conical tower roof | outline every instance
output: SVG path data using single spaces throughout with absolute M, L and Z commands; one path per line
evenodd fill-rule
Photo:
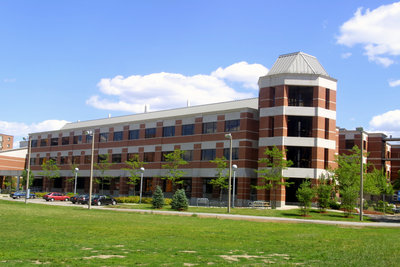
M 307 54 L 302 52 L 294 52 L 296 53 L 285 54 L 280 56 L 276 61 L 273 66 L 268 73 L 267 76 L 281 74 L 308 74 L 321 75 L 325 76 L 330 77 L 323 67 L 317 59 L 316 57 Z

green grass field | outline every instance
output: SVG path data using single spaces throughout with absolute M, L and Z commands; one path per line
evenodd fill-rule
M 302 264 L 308 266 L 399 266 L 400 255 L 397 251 L 397 245 L 400 238 L 400 230 L 390 228 L 374 228 L 370 227 L 356 228 L 308 224 L 267 223 L 211 219 L 207 218 L 156 215 L 102 210 L 89 210 L 78 207 L 65 207 L 30 204 L 0 200 L 0 266 L 35 266 L 40 263 L 49 266 L 175 266 L 222 266 L 226 265 L 247 266 L 257 266 L 269 264 L 289 266 Z

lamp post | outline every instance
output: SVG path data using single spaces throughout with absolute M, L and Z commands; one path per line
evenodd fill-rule
M 355 128 L 357 129 L 355 130 L 360 131 L 361 137 L 361 145 L 360 151 L 361 149 L 361 156 L 360 154 L 361 159 L 360 166 L 360 217 L 360 221 L 363 221 L 363 153 L 364 145 L 363 134 L 364 132 L 362 127 Z
M 74 194 L 76 194 L 77 184 L 77 177 L 79 169 L 79 168 L 76 167 L 75 170 L 75 177 L 74 190 Z
M 237 168 L 238 168 L 236 164 L 234 164 L 232 165 L 233 173 L 233 184 L 232 199 L 232 208 L 234 208 L 235 202 L 235 180 L 236 172 Z
M 89 194 L 88 205 L 88 209 L 91 209 L 92 190 L 93 184 L 92 186 L 93 181 L 93 177 L 94 153 L 94 147 L 95 131 L 93 130 L 91 130 L 86 132 L 87 134 L 92 136 L 92 140 L 91 157 L 91 163 L 90 172 L 89 189 Z
M 225 138 L 228 138 L 230 141 L 230 146 L 229 163 L 229 172 L 228 189 L 228 198 L 227 213 L 230 213 L 231 201 L 231 186 L 232 168 L 232 137 L 231 133 L 227 133 L 229 134 L 225 134 Z
M 25 204 L 27 204 L 27 199 L 29 198 L 30 194 L 29 184 L 30 170 L 30 163 L 31 145 L 31 138 L 29 134 L 28 136 L 28 159 L 27 172 L 26 185 L 26 189 Z
M 139 203 L 141 203 L 142 197 L 142 193 L 143 181 L 143 177 L 145 169 L 146 168 L 142 167 L 140 169 L 141 174 L 140 189 L 140 198 Z

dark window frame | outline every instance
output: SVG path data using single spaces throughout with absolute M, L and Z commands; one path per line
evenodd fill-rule
M 163 127 L 163 137 L 171 137 L 175 136 L 175 126 L 167 126 Z
M 194 135 L 195 124 L 185 124 L 187 125 L 182 125 L 182 136 Z
M 146 128 L 145 131 L 145 137 L 146 139 L 155 138 L 156 136 L 156 128 Z
M 129 130 L 129 135 L 128 133 L 129 137 L 128 136 L 129 140 L 135 140 L 139 139 L 140 130 L 138 129 L 134 129 L 136 130 Z
M 116 131 L 118 132 L 114 132 L 113 135 L 113 141 L 122 141 L 123 139 L 123 131 Z
M 231 132 L 240 131 L 240 119 L 235 119 L 237 120 L 229 120 L 225 121 L 225 132 Z
M 216 133 L 217 131 L 217 122 L 205 122 L 204 124 L 203 122 L 202 129 L 202 133 L 205 134 L 209 134 Z

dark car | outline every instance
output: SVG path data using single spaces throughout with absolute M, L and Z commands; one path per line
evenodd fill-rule
M 88 204 L 89 195 L 87 194 L 83 194 L 85 195 L 79 195 L 78 200 L 77 198 L 77 203 L 80 204 Z M 92 197 L 93 199 L 93 196 Z
M 70 197 L 70 201 L 74 204 L 76 204 L 78 201 L 78 199 L 80 195 L 75 195 Z
M 10 193 L 10 197 L 12 197 L 14 199 L 18 199 L 22 197 L 26 197 L 26 192 L 24 191 L 17 191 L 15 192 L 11 194 Z M 36 198 L 36 195 L 32 193 L 30 193 L 29 196 L 29 198 Z
M 111 196 L 105 195 L 95 195 L 92 199 L 92 205 L 99 205 L 97 206 L 106 205 L 116 205 L 117 203 L 117 201 L 113 198 Z

